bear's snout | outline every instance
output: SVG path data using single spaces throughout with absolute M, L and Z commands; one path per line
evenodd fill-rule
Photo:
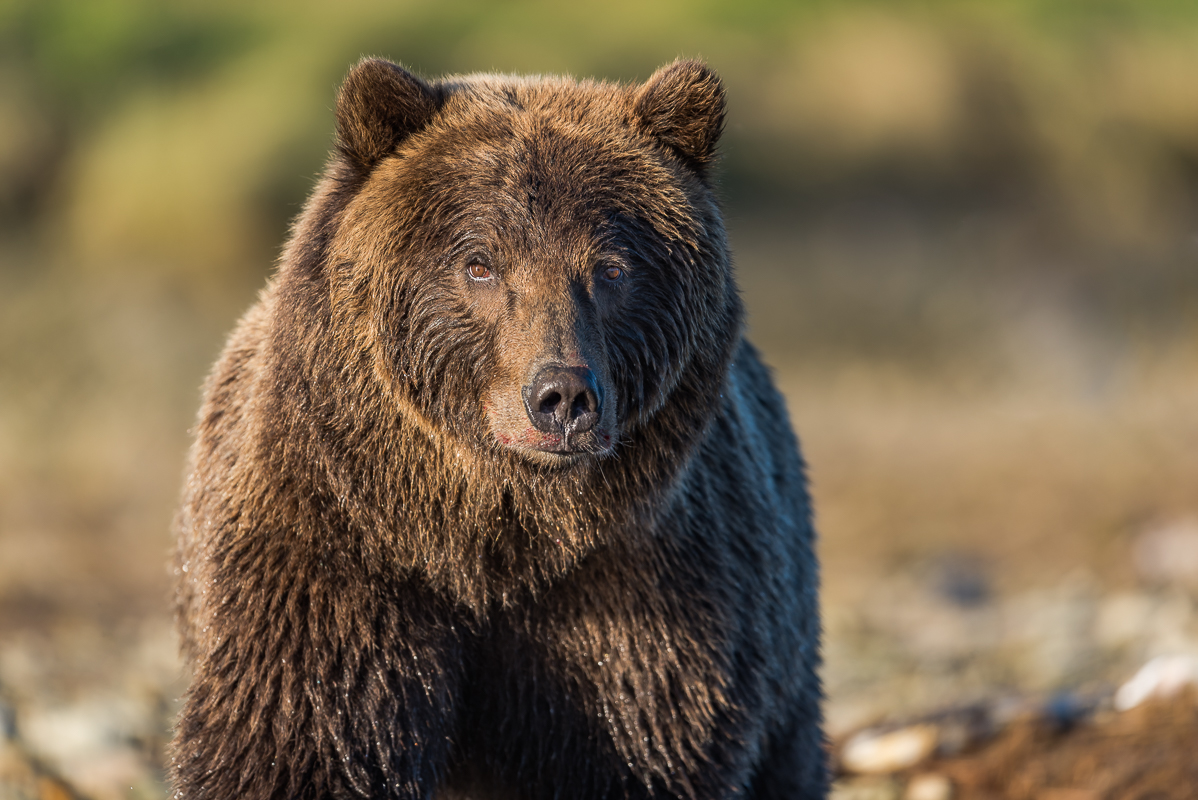
M 550 364 L 539 370 L 530 384 L 524 387 L 522 392 L 529 420 L 537 430 L 545 433 L 561 435 L 568 441 L 570 437 L 590 431 L 598 422 L 602 414 L 602 393 L 594 374 L 588 367 L 570 367 L 558 364 Z

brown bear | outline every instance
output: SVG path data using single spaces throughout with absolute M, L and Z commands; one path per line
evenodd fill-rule
M 178 527 L 177 612 L 193 677 L 173 743 L 171 779 L 178 798 L 815 798 L 827 792 L 820 704 L 817 571 L 804 470 L 782 398 L 742 330 L 742 312 L 710 171 L 726 108 L 722 86 L 707 66 L 687 60 L 662 68 L 640 87 L 567 79 L 477 75 L 427 82 L 385 60 L 365 60 L 352 70 L 336 98 L 337 149 L 292 232 L 275 278 L 238 326 L 206 385 Z

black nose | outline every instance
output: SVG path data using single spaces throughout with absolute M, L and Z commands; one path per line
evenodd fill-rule
M 530 385 L 524 388 L 523 393 L 528 415 L 534 427 L 541 432 L 574 435 L 590 430 L 600 419 L 602 399 L 594 373 L 586 367 L 569 367 L 558 365 L 549 365 L 539 370 Z

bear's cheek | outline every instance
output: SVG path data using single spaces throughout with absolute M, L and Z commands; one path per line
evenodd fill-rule
M 532 426 L 523 403 L 518 392 L 493 389 L 484 395 L 484 409 L 489 429 L 497 442 L 506 447 L 522 448 L 543 446 L 552 447 L 559 443 L 560 437 L 538 431 Z

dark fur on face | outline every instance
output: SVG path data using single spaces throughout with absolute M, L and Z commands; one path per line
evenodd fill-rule
M 356 66 L 337 97 L 338 152 L 298 222 L 274 281 L 234 334 L 208 385 L 179 530 L 179 617 L 195 678 L 176 736 L 173 775 L 182 797 L 471 797 L 762 796 L 822 796 L 825 783 L 819 733 L 816 578 L 806 491 L 784 407 L 741 333 L 742 312 L 708 172 L 724 117 L 723 91 L 715 75 L 695 61 L 664 67 L 643 86 L 476 75 L 429 84 L 388 62 L 371 60 Z M 534 394 L 557 416 L 536 414 Z

